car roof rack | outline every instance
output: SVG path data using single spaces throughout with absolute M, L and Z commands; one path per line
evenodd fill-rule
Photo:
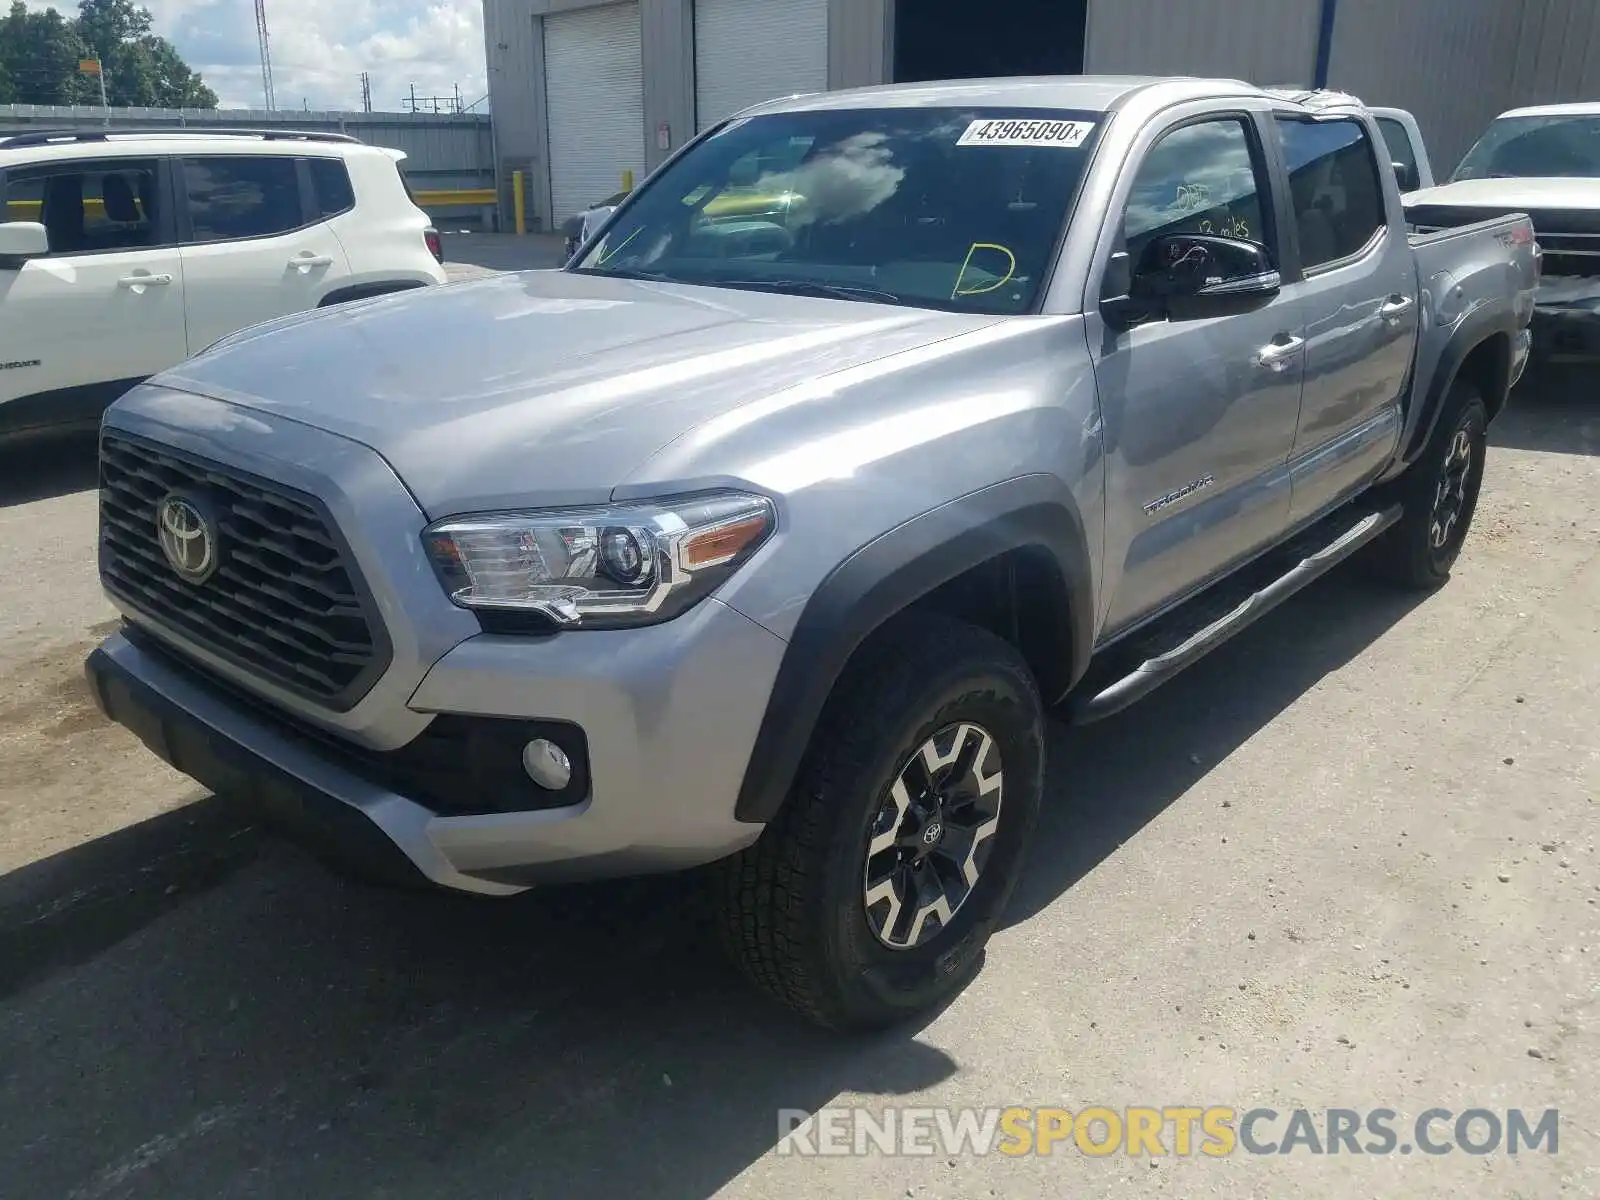
M 165 136 L 204 138 L 245 137 L 268 141 L 291 141 L 360 144 L 360 139 L 351 135 L 319 131 L 256 129 L 229 127 L 210 128 L 191 126 L 156 126 L 104 129 L 76 129 L 42 130 L 0 135 L 0 148 L 9 149 L 60 144 L 108 142 L 115 138 Z

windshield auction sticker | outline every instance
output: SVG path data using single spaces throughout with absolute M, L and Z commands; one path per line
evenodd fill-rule
M 958 140 L 958 146 L 991 145 L 998 146 L 1076 148 L 1081 146 L 1095 127 L 1094 123 L 1065 120 L 1033 119 L 981 119 L 971 122 Z

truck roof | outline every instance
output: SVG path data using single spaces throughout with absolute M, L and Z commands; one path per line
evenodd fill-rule
M 796 95 L 768 101 L 741 111 L 740 116 L 807 110 L 973 104 L 1012 107 L 1108 112 L 1134 93 L 1165 92 L 1168 102 L 1230 96 L 1266 96 L 1314 109 L 1283 94 L 1272 93 L 1242 80 L 1172 76 L 1081 76 L 1025 76 L 891 84 Z
M 1501 113 L 1497 119 L 1529 117 L 1564 116 L 1600 116 L 1600 102 L 1576 102 L 1524 107 Z

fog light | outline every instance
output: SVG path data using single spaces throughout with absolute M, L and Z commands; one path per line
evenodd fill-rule
M 559 791 L 565 788 L 571 780 L 572 766 L 567 754 L 555 743 L 547 739 L 540 738 L 529 742 L 522 753 L 523 766 L 529 777 L 539 786 L 552 791 Z

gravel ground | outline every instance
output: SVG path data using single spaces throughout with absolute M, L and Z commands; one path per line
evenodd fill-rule
M 161 765 L 94 712 L 78 671 L 113 615 L 94 587 L 92 446 L 68 444 L 0 460 L 0 944 L 0 1192 L 9 1197 L 415 1196 L 1043 1197 L 1161 1194 L 1186 1197 L 1590 1197 L 1600 1194 L 1600 852 L 1600 412 L 1590 383 L 1526 386 L 1499 425 L 1479 520 L 1451 586 L 1423 601 L 1376 592 L 1344 573 L 1324 581 L 1136 708 L 1092 730 L 1054 730 L 1048 806 L 1026 881 L 975 985 L 930 1023 L 867 1040 L 838 1040 L 792 1024 L 733 981 L 708 946 L 694 889 L 679 879 L 564 890 L 497 904 L 370 890 L 343 882 Z M 1186 1158 L 800 1158 L 776 1153 L 780 1107 L 1099 1104 L 1396 1109 L 1406 1122 L 1428 1108 L 1561 1109 L 1559 1154 Z

